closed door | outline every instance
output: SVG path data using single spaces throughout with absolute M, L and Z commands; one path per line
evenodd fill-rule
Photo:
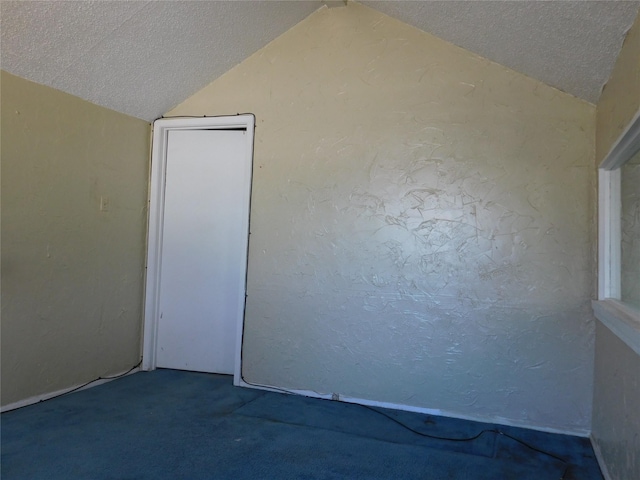
M 244 301 L 244 278 L 247 243 L 245 223 L 248 217 L 248 203 L 246 199 L 249 193 L 246 130 L 206 130 L 172 130 L 168 132 L 160 272 L 156 356 L 157 367 L 229 374 L 234 374 L 234 367 L 238 318 L 242 318 Z

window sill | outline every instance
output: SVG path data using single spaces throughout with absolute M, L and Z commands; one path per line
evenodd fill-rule
M 592 301 L 593 312 L 596 317 L 600 321 L 640 356 L 640 312 L 617 300 L 611 299 L 604 299 L 606 300 Z

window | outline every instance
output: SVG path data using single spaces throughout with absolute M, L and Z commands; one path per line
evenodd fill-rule
M 599 170 L 599 251 L 598 300 L 592 303 L 596 317 L 640 355 L 640 111 L 601 164 Z
M 621 302 L 629 304 L 636 309 L 640 309 L 640 151 L 637 151 L 631 159 L 621 167 L 621 276 L 620 280 L 621 286 Z

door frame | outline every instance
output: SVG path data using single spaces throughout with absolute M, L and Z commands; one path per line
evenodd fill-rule
M 249 221 L 252 177 L 255 117 L 252 113 L 233 116 L 203 117 L 194 118 L 188 117 L 160 118 L 152 124 L 152 143 L 148 208 L 148 226 L 144 310 L 142 370 L 150 371 L 156 369 L 157 347 L 157 337 L 159 316 L 162 245 L 164 222 L 165 183 L 166 177 L 168 135 L 171 130 L 217 130 L 240 129 L 246 131 L 246 156 L 245 160 L 247 167 L 244 182 L 247 194 L 243 198 L 243 211 L 247 212 L 242 224 L 243 236 L 247 242 L 242 264 L 241 283 L 238 287 L 241 292 L 238 308 L 234 370 L 234 385 L 244 384 L 241 377 L 242 345 L 246 291 L 246 281 L 248 257 Z

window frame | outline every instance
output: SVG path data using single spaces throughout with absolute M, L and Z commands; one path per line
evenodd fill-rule
M 632 158 L 640 149 L 640 110 L 639 110 L 598 168 L 598 299 L 591 302 L 596 317 L 640 356 L 640 310 L 620 300 L 621 290 L 621 167 Z

